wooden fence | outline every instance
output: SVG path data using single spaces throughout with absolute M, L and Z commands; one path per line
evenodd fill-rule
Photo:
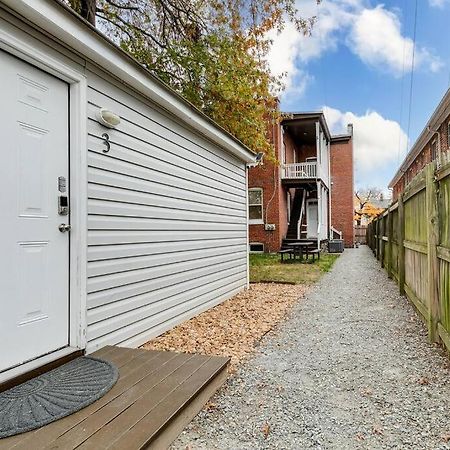
M 427 323 L 430 340 L 436 342 L 440 339 L 450 351 L 450 174 L 450 162 L 436 170 L 436 163 L 431 163 L 417 175 L 396 203 L 379 216 L 368 226 L 367 237 L 368 244 L 381 264 L 387 270 L 388 276 L 398 282 L 400 293 L 407 295 Z
M 368 243 L 367 242 L 367 226 L 365 225 L 355 225 L 354 229 L 355 233 L 355 243 L 364 244 Z

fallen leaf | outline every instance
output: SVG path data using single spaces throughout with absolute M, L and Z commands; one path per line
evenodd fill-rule
M 443 441 L 447 443 L 450 442 L 450 432 L 446 432 L 448 433 L 443 434 L 441 437 Z
M 380 425 L 374 425 L 372 429 L 372 433 L 378 435 L 383 436 L 384 434 L 383 430 Z
M 431 382 L 430 381 L 427 377 L 421 377 L 418 379 L 418 383 L 421 385 L 427 385 Z
M 263 425 L 262 430 L 262 431 L 264 435 L 264 436 L 266 440 L 270 432 L 270 426 L 267 422 Z
M 361 433 L 357 433 L 359 434 L 356 434 L 356 439 L 359 441 L 363 441 L 365 440 L 365 436 Z

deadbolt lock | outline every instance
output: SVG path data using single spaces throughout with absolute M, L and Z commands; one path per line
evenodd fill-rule
M 61 215 L 65 216 L 69 214 L 69 210 L 68 197 L 65 195 L 59 195 L 58 198 L 58 214 Z

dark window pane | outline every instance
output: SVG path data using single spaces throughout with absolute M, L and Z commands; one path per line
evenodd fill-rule
M 262 191 L 260 190 L 250 190 L 249 193 L 249 204 L 260 204 L 262 203 L 261 199 L 262 195 Z
M 260 206 L 250 206 L 249 209 L 249 219 L 251 220 L 255 220 L 262 219 L 262 207 Z

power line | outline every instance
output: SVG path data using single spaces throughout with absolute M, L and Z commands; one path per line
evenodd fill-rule
M 415 69 L 415 50 L 416 46 L 417 24 L 418 2 L 418 0 L 415 0 L 414 22 L 413 43 L 412 53 L 411 70 L 410 88 L 409 97 L 409 107 L 408 118 L 407 137 L 409 138 L 410 134 L 411 118 L 412 107 L 413 93 L 414 69 Z
M 403 55 L 402 68 L 401 83 L 400 106 L 399 132 L 398 135 L 398 143 L 397 164 L 401 163 L 400 162 L 400 156 L 402 148 L 402 132 L 403 114 L 404 92 L 405 71 L 406 65 L 406 38 L 403 42 Z M 404 0 L 403 4 L 405 13 L 405 22 L 408 18 L 408 4 L 409 4 L 408 0 Z

